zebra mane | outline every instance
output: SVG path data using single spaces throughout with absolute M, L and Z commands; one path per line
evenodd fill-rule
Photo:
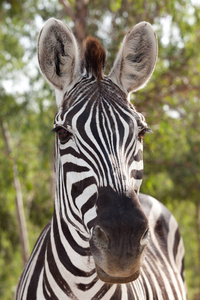
M 86 76 L 88 76 L 92 75 L 96 77 L 99 82 L 103 77 L 103 70 L 104 68 L 106 55 L 105 50 L 98 39 L 90 36 L 86 39 L 85 45 L 85 49 L 81 65 L 81 72 L 84 74 L 86 71 Z

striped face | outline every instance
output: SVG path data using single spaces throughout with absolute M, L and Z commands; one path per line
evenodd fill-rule
M 58 189 L 63 191 L 60 206 L 66 206 L 70 221 L 81 233 L 85 232 L 90 240 L 92 253 L 95 259 L 99 276 L 103 281 L 112 282 L 113 270 L 119 262 L 117 256 L 115 265 L 109 269 L 107 262 L 116 246 L 111 246 L 123 237 L 123 245 L 130 245 L 130 238 L 132 239 L 130 252 L 132 254 L 128 261 L 130 262 L 132 256 L 134 268 L 125 272 L 125 279 L 130 281 L 138 277 L 139 262 L 135 263 L 135 257 L 141 258 L 134 251 L 135 247 L 142 239 L 148 227 L 147 221 L 140 207 L 137 195 L 142 179 L 143 170 L 142 149 L 142 139 L 147 129 L 144 117 L 135 110 L 126 99 L 125 94 L 114 84 L 109 79 L 105 79 L 99 84 L 94 78 L 84 79 L 69 92 L 62 106 L 55 117 L 55 130 L 57 134 L 56 147 L 57 151 L 56 164 L 59 183 Z M 104 249 L 108 242 L 110 248 L 108 257 L 103 253 L 105 260 L 101 268 L 102 255 L 99 256 L 99 247 Z M 119 231 L 119 223 L 121 233 L 115 238 L 113 232 Z M 127 264 L 127 255 L 121 261 L 122 265 Z M 102 269 L 107 270 L 112 276 L 102 273 Z M 107 205 L 107 211 L 101 214 Z M 118 270 L 114 272 L 119 278 Z M 120 250 L 118 256 L 123 257 Z
M 145 133 L 148 129 L 143 116 L 137 112 L 133 107 L 126 99 L 126 95 L 114 84 L 108 79 L 103 80 L 100 85 L 93 79 L 84 79 L 69 92 L 66 99 L 55 118 L 55 130 L 58 134 L 57 146 L 60 154 L 59 157 L 62 168 L 60 171 L 66 179 L 64 182 L 67 194 L 74 195 L 74 186 L 76 186 L 76 194 L 73 200 L 75 206 L 77 206 L 75 198 L 79 197 L 79 213 L 81 216 L 81 210 L 86 201 L 85 195 L 86 191 L 86 185 L 90 186 L 90 191 L 87 197 L 91 196 L 91 191 L 98 194 L 98 189 L 104 187 L 111 187 L 116 193 L 128 195 L 133 192 L 138 193 L 141 184 L 143 172 L 142 146 L 142 139 Z

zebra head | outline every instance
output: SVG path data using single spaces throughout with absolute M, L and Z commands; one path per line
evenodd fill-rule
M 93 256 L 98 276 L 102 281 L 110 283 L 123 283 L 133 281 L 139 276 L 141 263 L 144 251 L 148 241 L 148 221 L 139 203 L 138 194 L 143 172 L 142 140 L 148 128 L 143 116 L 137 112 L 128 99 L 130 92 L 140 89 L 150 78 L 155 66 L 157 55 L 157 42 L 155 34 L 150 24 L 143 22 L 132 28 L 127 34 L 124 39 L 110 74 L 105 77 L 103 70 L 105 59 L 105 51 L 96 38 L 89 38 L 86 42 L 85 53 L 81 61 L 79 57 L 79 53 L 76 40 L 70 29 L 60 21 L 53 19 L 49 19 L 41 31 L 38 42 L 38 57 L 41 70 L 45 78 L 56 90 L 56 98 L 58 109 L 54 123 L 56 135 L 56 190 L 55 213 L 58 219 L 64 220 L 70 230 L 89 242 L 90 252 Z

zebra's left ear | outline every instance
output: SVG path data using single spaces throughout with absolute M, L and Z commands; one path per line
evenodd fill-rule
M 149 23 L 145 22 L 141 22 L 132 28 L 126 35 L 124 39 L 116 59 L 113 67 L 109 75 L 109 78 L 122 89 L 125 93 L 129 93 L 137 90 L 143 87 L 147 82 L 150 78 L 152 74 L 156 64 L 158 48 L 156 35 L 152 27 Z
M 74 80 L 77 75 L 78 71 L 79 61 L 78 48 L 76 40 L 71 30 L 62 22 L 53 18 L 51 18 L 46 22 L 41 31 L 38 40 L 38 59 L 41 71 L 47 81 L 55 88 L 60 91 L 64 91 Z

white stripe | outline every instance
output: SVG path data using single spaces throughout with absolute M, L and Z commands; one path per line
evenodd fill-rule
M 45 259 L 45 268 L 47 279 L 51 287 L 51 288 L 56 295 L 58 299 L 66 300 L 70 300 L 69 299 L 67 296 L 57 284 L 49 269 L 47 258 L 46 256 Z
M 181 238 L 179 243 L 178 248 L 176 259 L 176 264 L 180 273 L 182 270 L 182 265 L 185 252 L 184 246 L 182 238 Z
M 152 289 L 149 283 L 149 279 L 147 278 L 146 274 L 142 269 L 142 274 L 144 282 L 145 280 L 147 291 L 148 289 L 148 300 L 154 300 L 153 297 Z M 145 295 L 144 300 L 146 296 L 147 299 L 147 295 Z
M 177 293 L 178 299 L 182 299 L 182 297 L 180 293 L 178 283 L 174 274 L 174 271 L 169 263 L 158 242 L 154 234 L 154 230 L 152 230 L 151 233 L 151 237 L 156 249 L 158 250 L 165 264 L 170 276 L 171 280 L 173 283 L 173 285 Z M 154 218 L 154 219 L 155 225 L 157 220 L 158 220 L 161 213 L 161 206 L 158 201 L 155 200 L 153 204 L 152 210 L 150 215 L 149 218 L 150 219 Z M 169 280 L 167 279 L 166 278 L 165 274 L 163 274 L 162 269 L 162 265 L 160 268 L 160 272 L 166 285 L 168 286 L 168 284 Z M 169 287 L 167 291 L 171 296 L 170 300 L 173 299 L 174 299 L 172 290 L 170 286 Z M 151 250 L 153 252 L 154 252 L 152 248 Z M 153 254 L 156 256 L 156 253 Z M 153 212 L 153 216 L 152 214 Z
M 21 287 L 21 291 L 25 287 L 23 294 L 23 298 L 19 298 L 22 299 L 27 299 L 27 294 L 30 283 L 31 279 L 32 281 L 32 276 L 36 266 L 39 253 L 43 245 L 44 240 L 46 236 L 47 231 L 45 231 L 42 235 L 37 242 L 38 249 L 37 253 L 35 250 L 32 254 L 30 258 L 31 260 L 32 258 L 31 264 L 29 264 L 26 270 L 27 270 L 27 272 L 25 278 L 23 278 L 23 285 Z
M 151 278 L 151 279 L 153 283 L 153 285 L 156 291 L 157 296 L 159 300 L 164 300 L 162 295 L 162 291 L 159 285 L 157 277 L 155 276 L 157 269 L 158 271 L 158 267 L 153 261 L 154 265 L 154 267 L 150 262 L 147 256 L 145 260 L 146 260 L 145 268 L 146 268 L 149 276 L 150 274 Z M 152 272 L 152 268 L 154 269 Z
M 59 217 L 57 217 L 57 221 L 59 234 L 59 239 L 63 246 L 70 260 L 75 267 L 85 272 L 89 272 L 93 269 L 95 268 L 94 260 L 90 258 L 90 262 L 89 264 L 88 257 L 89 256 L 82 256 L 75 251 L 71 246 L 62 231 L 61 225 L 60 222 Z M 66 269 L 61 262 L 58 256 L 57 250 L 55 245 L 55 241 L 53 232 L 53 228 L 51 231 L 51 238 L 52 252 L 57 266 L 63 278 L 73 278 L 74 282 L 76 282 L 78 277 L 74 278 L 74 275 L 73 275 L 67 270 Z M 91 276 L 94 277 L 94 275 Z
M 41 270 L 43 271 L 41 271 L 38 283 L 37 289 L 36 296 L 38 300 L 43 299 L 42 297 L 43 295 L 43 283 L 44 269 Z

